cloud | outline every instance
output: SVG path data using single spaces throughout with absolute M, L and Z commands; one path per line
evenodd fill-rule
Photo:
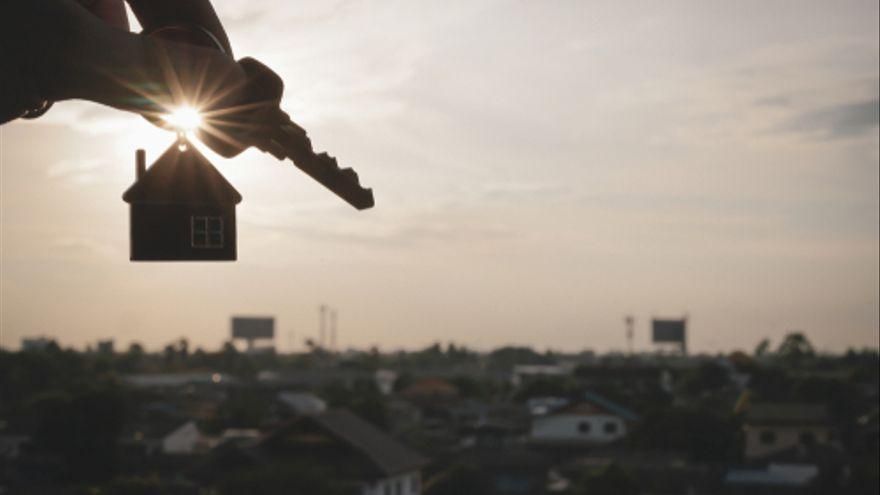
M 483 199 L 492 201 L 511 202 L 517 203 L 528 202 L 538 202 L 545 203 L 549 201 L 555 201 L 572 197 L 573 193 L 572 189 L 561 184 L 547 183 L 521 182 L 504 182 L 506 183 L 488 184 L 483 189 Z
M 758 98 L 754 101 L 754 105 L 762 107 L 789 107 L 791 104 L 791 98 L 787 96 L 781 95 L 777 95 L 775 96 L 770 96 Z
M 836 105 L 810 111 L 796 116 L 782 125 L 781 130 L 785 131 L 819 136 L 823 139 L 833 139 L 853 137 L 870 131 L 880 125 L 880 101 L 874 100 Z
M 107 161 L 100 159 L 64 159 L 49 166 L 46 172 L 48 178 L 60 180 L 78 185 L 94 183 L 100 180 L 105 174 L 102 173 L 102 169 L 108 166 Z
M 120 135 L 137 129 L 140 122 L 133 114 L 83 101 L 66 101 L 56 105 L 43 117 L 37 123 L 42 124 L 64 126 L 93 137 L 110 135 L 116 137 Z
M 348 218 L 328 218 L 328 210 L 319 208 L 325 219 L 316 223 L 313 216 L 306 214 L 317 210 L 280 206 L 264 207 L 239 216 L 242 224 L 320 242 L 355 244 L 376 247 L 410 247 L 427 244 L 468 243 L 514 238 L 519 235 L 515 229 L 494 220 L 482 218 L 472 211 L 461 207 L 443 208 L 400 215 L 392 213 L 382 215 L 378 213 L 370 217 Z
M 117 257 L 117 249 L 113 246 L 88 237 L 63 237 L 55 240 L 51 245 L 53 250 L 73 256 L 102 257 Z

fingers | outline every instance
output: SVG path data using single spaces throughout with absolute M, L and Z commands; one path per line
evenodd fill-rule
M 128 0 L 129 5 L 146 32 L 150 32 L 158 28 L 179 24 L 198 25 L 208 30 L 218 39 L 228 55 L 232 57 L 232 51 L 226 33 L 209 0 Z
M 99 18 L 110 25 L 125 30 L 129 30 L 129 24 L 123 0 L 79 0 L 79 3 L 85 7 L 91 12 Z
M 142 113 L 161 110 L 184 99 L 197 97 L 205 101 L 206 106 L 213 108 L 227 103 L 234 89 L 245 77 L 242 69 L 232 59 L 218 51 L 152 39 L 113 28 L 83 10 L 82 16 L 67 20 L 76 24 L 67 31 L 75 35 L 63 37 L 65 54 L 45 69 L 45 98 L 55 100 L 76 98 L 89 100 L 118 108 Z

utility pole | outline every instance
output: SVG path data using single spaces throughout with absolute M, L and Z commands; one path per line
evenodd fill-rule
M 632 355 L 634 350 L 633 340 L 634 338 L 634 328 L 635 318 L 631 315 L 627 315 L 624 320 L 626 327 L 626 337 L 628 344 L 629 355 Z

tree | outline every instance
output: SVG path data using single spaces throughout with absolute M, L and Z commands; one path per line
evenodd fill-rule
M 686 391 L 691 394 L 697 394 L 705 392 L 717 391 L 725 387 L 730 384 L 730 377 L 727 369 L 714 362 L 707 362 L 699 365 L 697 368 L 686 373 L 683 379 L 683 386 Z
M 799 363 L 804 359 L 816 355 L 812 345 L 804 334 L 800 332 L 792 332 L 787 334 L 777 350 L 777 354 L 785 360 L 795 363 Z
M 740 425 L 735 417 L 719 415 L 711 410 L 700 408 L 669 408 L 649 413 L 632 435 L 631 440 L 637 448 L 664 452 L 686 452 L 693 461 L 737 461 L 740 450 Z
M 72 394 L 63 393 L 46 396 L 44 401 L 33 404 L 33 411 L 39 418 L 33 437 L 33 444 L 37 450 L 58 456 L 62 460 L 66 470 L 65 476 L 74 481 L 97 481 L 109 479 L 116 472 L 117 454 L 117 439 L 122 430 L 124 418 L 124 402 L 119 390 L 111 385 L 80 390 Z
M 538 353 L 532 349 L 527 347 L 513 347 L 509 346 L 493 350 L 488 356 L 489 363 L 490 367 L 498 369 L 509 369 L 516 365 L 531 364 L 554 364 L 554 360 Z
M 140 368 L 145 358 L 145 351 L 141 344 L 134 342 L 129 346 L 128 351 L 119 358 L 119 369 L 124 372 L 133 372 Z
M 634 479 L 626 472 L 615 464 L 610 464 L 599 472 L 591 473 L 579 480 L 572 491 L 572 495 L 638 495 L 640 491 L 638 486 Z
M 322 389 L 321 396 L 325 398 L 330 406 L 349 409 L 358 416 L 371 423 L 382 428 L 387 427 L 388 419 L 388 413 L 385 399 L 372 380 L 356 380 L 351 387 L 347 387 L 340 381 L 332 381 Z
M 769 339 L 765 338 L 759 342 L 754 351 L 754 355 L 757 357 L 763 357 L 767 355 L 770 350 L 771 343 Z
M 179 357 L 180 355 L 181 360 L 185 362 L 189 356 L 189 343 L 187 338 L 183 337 L 178 340 L 177 346 L 177 350 Z
M 141 344 L 137 342 L 132 342 L 129 347 L 127 353 L 133 356 L 142 356 L 145 354 L 145 350 Z
M 167 344 L 163 349 L 163 360 L 166 367 L 169 367 L 173 365 L 176 359 L 176 350 L 174 344 Z

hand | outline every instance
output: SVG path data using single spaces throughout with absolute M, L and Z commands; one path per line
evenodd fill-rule
M 226 52 L 155 39 L 129 32 L 123 5 L 120 0 L 83 0 L 87 8 L 72 0 L 27 0 L 8 2 L 0 9 L 0 46 L 11 46 L 0 58 L 2 68 L 0 80 L 0 124 L 20 115 L 21 111 L 42 100 L 83 99 L 142 114 L 159 114 L 184 104 L 197 106 L 204 111 L 218 114 L 239 104 L 246 79 L 244 71 L 233 59 L 226 35 L 208 0 L 129 0 L 132 9 L 147 32 L 163 26 L 179 23 L 202 26 L 214 35 Z
M 129 24 L 125 9 L 124 0 L 78 0 L 78 2 L 99 18 L 111 26 L 126 30 L 129 30 Z

